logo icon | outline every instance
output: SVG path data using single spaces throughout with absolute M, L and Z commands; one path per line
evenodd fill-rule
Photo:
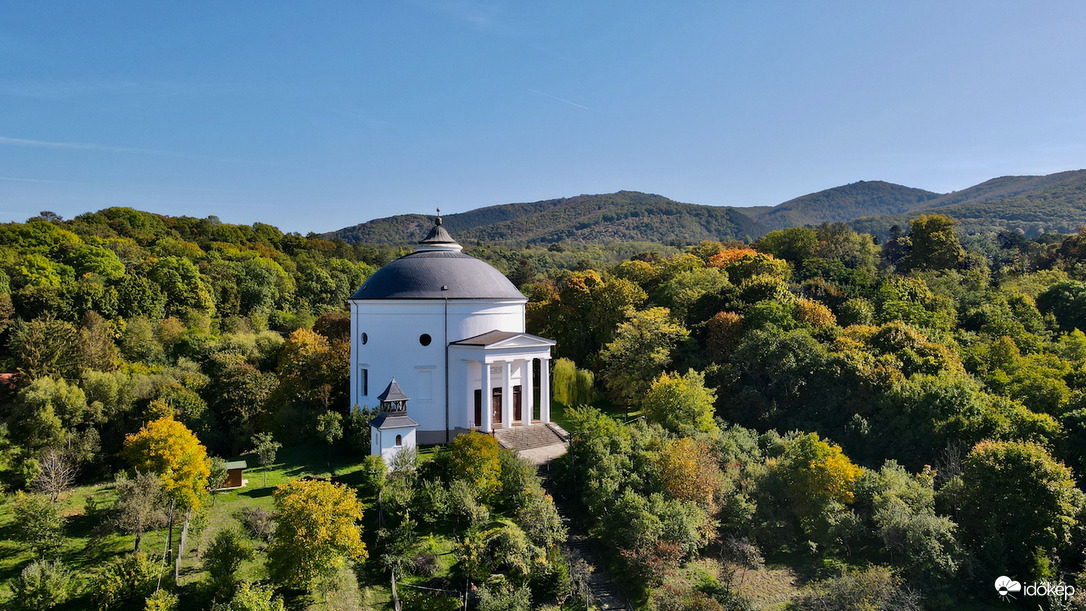
M 995 582 L 995 588 L 1002 599 L 1006 600 L 1015 598 L 1011 593 L 1021 592 L 1022 586 L 1020 582 L 1012 580 L 1009 576 L 999 576 Z

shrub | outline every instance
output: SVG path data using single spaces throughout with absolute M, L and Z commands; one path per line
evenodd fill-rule
M 809 610 L 828 611 L 864 609 L 878 609 L 886 611 L 919 611 L 920 607 L 917 595 L 903 586 L 901 580 L 885 567 L 873 566 L 863 570 L 853 569 L 847 570 L 837 577 L 817 582 L 795 601 L 796 608 L 802 611 Z
M 112 560 L 93 576 L 90 586 L 91 595 L 100 608 L 109 608 L 120 602 L 144 597 L 149 594 L 159 574 L 159 565 L 151 560 L 143 552 L 136 552 Z
M 236 585 L 235 575 L 242 562 L 253 557 L 253 550 L 241 531 L 235 527 L 229 527 L 219 532 L 203 555 L 203 565 L 209 576 L 209 585 L 215 593 L 226 593 L 232 591 Z
M 146 598 L 145 605 L 145 611 L 177 611 L 179 604 L 178 596 L 166 590 L 158 590 L 150 596 Z
M 67 600 L 71 592 L 71 575 L 58 561 L 54 562 L 38 560 L 26 566 L 18 577 L 11 583 L 13 608 L 31 611 L 39 611 L 53 608 Z
M 284 602 L 278 597 L 274 596 L 274 589 L 243 582 L 238 588 L 232 600 L 228 603 L 219 603 L 212 606 L 212 611 L 284 611 Z
M 266 509 L 258 507 L 249 507 L 242 510 L 237 516 L 251 536 L 259 540 L 266 542 L 270 541 L 275 528 L 275 524 L 272 512 Z

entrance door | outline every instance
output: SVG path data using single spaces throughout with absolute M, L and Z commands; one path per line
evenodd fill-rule
M 492 396 L 492 400 L 493 422 L 499 425 L 502 421 L 502 387 L 493 388 Z
M 515 385 L 513 388 L 513 408 L 514 412 L 513 419 L 515 423 L 522 423 L 522 394 L 520 385 Z
M 482 427 L 482 390 L 477 388 L 474 392 L 474 420 L 473 422 L 475 427 Z

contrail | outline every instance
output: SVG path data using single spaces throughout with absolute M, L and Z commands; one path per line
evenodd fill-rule
M 553 99 L 585 110 L 590 110 L 590 108 L 562 98 L 552 95 L 536 90 L 532 89 L 528 89 L 528 91 L 533 93 Z

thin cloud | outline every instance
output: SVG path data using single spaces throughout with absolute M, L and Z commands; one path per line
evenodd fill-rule
M 162 150 L 112 146 L 90 143 L 66 142 L 50 141 L 0 136 L 0 146 L 4 145 L 62 150 L 76 150 L 164 156 L 232 163 L 242 163 L 276 167 L 287 167 L 282 164 L 240 158 L 209 156 Z
M 110 146 L 88 143 L 62 142 L 48 141 L 0 136 L 0 145 L 22 146 L 27 147 L 78 150 L 90 150 L 111 152 L 130 153 L 171 154 L 165 151 Z
M 584 110 L 591 110 L 590 108 L 574 102 L 549 94 L 533 89 L 526 89 L 530 92 L 542 96 L 547 97 Z

